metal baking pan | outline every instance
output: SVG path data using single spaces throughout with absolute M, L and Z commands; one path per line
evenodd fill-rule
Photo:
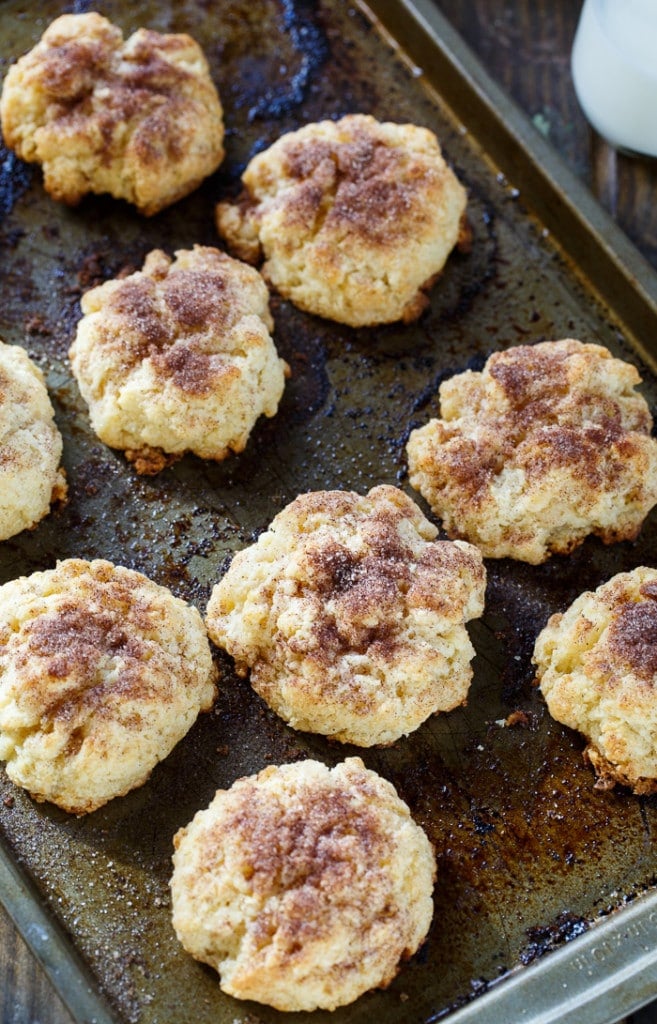
M 2 154 L 0 250 L 3 287 L 0 336 L 26 346 L 46 372 L 64 442 L 71 501 L 36 528 L 0 545 L 0 581 L 52 566 L 59 557 L 102 557 L 139 569 L 202 609 L 233 552 L 243 547 L 299 492 L 322 488 L 366 489 L 382 481 L 407 486 L 404 447 L 408 431 L 437 411 L 436 386 L 446 374 L 481 365 L 491 351 L 521 342 L 570 336 L 599 341 L 640 367 L 646 399 L 657 410 L 657 278 L 524 118 L 498 91 L 430 2 L 359 5 L 341 0 L 130 0 L 110 0 L 94 5 L 128 32 L 141 25 L 164 31 L 188 31 L 202 44 L 225 103 L 228 153 L 224 166 L 198 192 L 149 221 L 109 198 L 87 198 L 75 211 L 58 206 L 43 193 L 39 171 Z M 427 943 L 386 991 L 373 992 L 334 1014 L 295 1015 L 295 1021 L 363 1022 L 508 1021 L 611 1022 L 657 993 L 657 799 L 594 790 L 581 738 L 550 720 L 534 682 L 530 659 L 535 636 L 550 614 L 619 571 L 657 562 L 657 514 L 651 514 L 637 542 L 605 547 L 596 540 L 538 567 L 490 560 L 486 614 L 472 626 L 475 675 L 467 706 L 431 721 L 389 749 L 360 751 L 367 764 L 391 780 L 435 843 L 439 866 L 434 921 Z M 122 458 L 95 440 L 66 359 L 84 288 L 141 261 L 147 251 L 216 243 L 212 213 L 216 198 L 235 192 L 246 160 L 286 130 L 354 110 L 431 127 L 469 191 L 474 241 L 471 255 L 452 257 L 421 320 L 413 325 L 356 331 L 308 316 L 273 297 L 277 347 L 293 369 L 280 413 L 257 427 L 245 452 L 217 466 L 188 457 L 154 478 L 138 479 Z M 141 788 L 80 820 L 32 801 L 0 774 L 0 890 L 8 908 L 77 1020 L 128 1024 L 280 1022 L 285 1015 L 223 996 L 215 974 L 184 954 L 171 929 L 168 890 L 172 836 L 220 787 L 270 764 L 313 755 L 331 764 L 356 751 L 285 727 L 223 661 L 220 699 Z M 63 7 L 51 0 L 35 8 L 25 0 L 5 0 L 0 10 L 2 66 L 29 48 Z M 523 725 L 502 724 L 516 710 Z

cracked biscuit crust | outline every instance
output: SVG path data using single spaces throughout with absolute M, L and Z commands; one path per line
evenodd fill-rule
M 235 254 L 254 264 L 264 257 L 263 274 L 282 295 L 304 310 L 352 326 L 414 320 L 429 302 L 424 291 L 432 284 L 456 244 L 467 245 L 470 233 L 465 224 L 466 193 L 443 159 L 436 137 L 429 130 L 408 124 L 380 123 L 368 115 L 349 115 L 336 122 L 326 120 L 285 135 L 250 162 L 243 176 L 244 194 L 236 203 L 220 202 L 216 211 L 217 228 Z
M 9 69 L 3 88 L 0 110 L 5 143 L 23 159 L 43 165 L 45 189 L 56 199 L 75 206 L 86 193 L 107 193 L 135 204 L 142 213 L 150 216 L 191 192 L 219 165 L 224 155 L 222 107 L 199 44 L 186 35 L 164 35 L 141 28 L 124 42 L 121 31 L 98 13 L 62 15 L 51 24 L 37 45 Z
M 255 545 L 237 554 L 225 576 L 212 592 L 206 618 L 210 638 L 234 657 L 238 674 L 250 673 L 251 685 L 278 714 L 293 727 L 364 746 L 389 744 L 415 729 L 434 712 L 450 710 L 465 702 L 472 675 L 470 662 L 474 654 L 464 623 L 483 612 L 485 573 L 479 552 L 468 543 L 433 542 L 437 532 L 403 491 L 380 485 L 364 497 L 352 492 L 333 491 L 304 494 L 282 511 Z
M 221 460 L 243 449 L 259 415 L 275 416 L 283 390 L 287 365 L 278 357 L 270 332 L 273 326 L 268 304 L 268 290 L 257 271 L 213 248 L 196 246 L 190 251 L 177 251 L 174 261 L 157 249 L 147 256 L 143 270 L 122 279 L 111 280 L 83 295 L 81 305 L 84 315 L 70 352 L 73 371 L 90 412 L 92 426 L 103 443 L 122 450 L 140 473 L 154 474 L 189 450 L 204 459 Z
M 0 540 L 5 540 L 36 525 L 49 512 L 52 503 L 65 501 L 67 492 L 65 473 L 60 467 L 62 440 L 54 420 L 54 415 L 42 373 L 23 349 L 0 341 Z
M 491 355 L 482 372 L 467 371 L 444 382 L 440 388 L 441 417 L 411 433 L 407 448 L 410 481 L 440 518 L 449 536 L 467 539 L 489 557 L 509 557 L 535 564 L 545 561 L 552 553 L 569 553 L 591 533 L 608 543 L 636 538 L 646 516 L 657 502 L 657 440 L 650 436 L 652 419 L 645 399 L 634 390 L 640 379 L 636 369 L 600 346 L 569 339 L 513 348 Z
M 397 972 L 400 961 L 414 954 L 429 930 L 433 909 L 431 898 L 436 865 L 430 843 L 390 783 L 365 768 L 360 758 L 351 758 L 331 769 L 313 760 L 263 770 L 259 775 L 238 780 L 228 791 L 218 791 L 212 803 L 175 836 L 174 872 L 171 883 L 174 927 L 181 942 L 193 956 L 215 968 L 221 975 L 221 988 L 234 997 L 258 1001 L 285 1011 L 331 1009 L 350 1003 L 369 989 L 388 985 Z
M 582 594 L 565 613 L 553 615 L 537 639 L 534 654 L 538 681 L 551 715 L 558 721 L 583 733 L 589 742 L 585 755 L 592 764 L 598 777 L 596 788 L 609 788 L 617 782 L 632 788 L 636 795 L 657 792 L 657 569 L 640 567 L 630 572 L 618 574 L 595 591 Z
M 60 562 L 55 569 L 20 578 L 0 586 L 0 759 L 6 761 L 7 776 L 41 802 L 47 800 L 74 814 L 88 813 L 145 782 L 155 765 L 167 756 L 196 720 L 199 712 L 212 706 L 216 673 L 200 613 L 138 572 L 100 560 L 89 562 L 71 559 Z

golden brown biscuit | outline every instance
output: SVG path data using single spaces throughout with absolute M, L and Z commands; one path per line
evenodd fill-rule
M 536 640 L 534 661 L 537 666 L 537 678 L 551 714 L 556 720 L 584 734 L 589 742 L 585 753 L 598 775 L 597 788 L 608 788 L 618 782 L 641 794 L 657 792 L 657 569 L 640 567 L 632 571 L 618 574 L 595 591 L 581 594 L 565 613 L 553 615 Z
M 88 813 L 145 782 L 156 763 L 166 757 L 195 721 L 199 712 L 212 706 L 215 672 L 205 629 L 198 611 L 139 573 L 101 560 L 67 559 L 53 569 L 17 579 L 0 586 L 0 760 L 5 760 L 8 777 L 38 800 L 47 800 L 74 814 Z
M 230 995 L 271 1005 L 282 1011 L 332 1009 L 351 1002 L 371 988 L 387 986 L 396 974 L 400 960 L 411 956 L 423 941 L 431 921 L 435 863 L 430 843 L 390 783 L 365 768 L 359 758 L 351 758 L 331 770 L 313 760 L 266 769 L 256 776 L 238 780 L 228 791 L 218 791 L 211 805 L 176 835 L 172 882 L 173 924 L 181 942 L 193 956 L 220 971 L 222 989 Z
M 62 15 L 51 24 L 37 45 L 8 70 L 0 102 L 0 114 L 5 143 L 23 159 L 43 165 L 45 189 L 56 199 L 75 206 L 86 193 L 107 193 L 135 204 L 142 214 L 152 215 L 192 191 L 217 168 L 224 155 L 222 108 L 204 56 L 197 43 L 187 35 L 164 35 L 141 28 L 124 42 L 121 30 L 97 13 Z
M 143 270 L 124 278 L 109 281 L 82 296 L 82 317 L 70 353 L 73 371 L 90 412 L 91 424 L 102 442 L 122 450 L 140 473 L 155 473 L 187 451 L 206 459 L 220 460 L 243 449 L 259 415 L 274 416 L 283 391 L 286 364 L 279 358 L 269 332 L 273 325 L 269 310 L 267 288 L 257 271 L 213 248 L 196 246 L 190 251 L 178 251 L 173 261 L 158 249 L 147 256 Z
M 256 544 L 236 554 L 226 575 L 212 591 L 206 618 L 210 638 L 234 657 L 240 675 L 250 670 L 251 685 L 280 716 L 293 727 L 364 746 L 391 743 L 415 729 L 434 712 L 450 710 L 465 701 L 472 676 L 470 661 L 474 654 L 464 622 L 483 613 L 485 574 L 480 553 L 468 543 L 433 542 L 437 532 L 403 491 L 380 485 L 364 497 L 352 492 L 331 491 L 303 494 L 281 512 Z
M 445 162 L 435 135 L 426 129 L 409 124 L 379 123 L 369 115 L 347 115 L 337 122 L 323 121 L 287 134 L 251 160 L 243 176 L 244 196 L 236 203 L 220 203 L 217 208 L 217 228 L 235 254 L 255 264 L 264 256 L 263 274 L 280 293 L 302 309 L 355 327 L 417 318 L 428 302 L 425 292 L 442 269 L 452 248 L 467 235 L 464 218 L 467 194 Z
M 65 500 L 67 489 L 65 475 L 60 467 L 62 440 L 54 420 L 54 414 L 41 371 L 19 346 L 3 344 L 0 340 L 0 540 L 4 540 L 36 525 L 50 510 L 51 503 Z
M 634 390 L 640 379 L 636 369 L 600 346 L 568 339 L 512 348 L 491 355 L 482 372 L 467 371 L 444 381 L 440 388 L 441 417 L 412 432 L 407 447 L 410 483 L 423 495 L 451 537 L 461 537 L 478 546 L 486 557 L 509 557 L 536 564 L 545 560 L 553 553 L 569 553 L 591 533 L 608 543 L 636 537 L 647 514 L 657 502 L 657 440 L 650 436 L 652 421 L 645 399 Z

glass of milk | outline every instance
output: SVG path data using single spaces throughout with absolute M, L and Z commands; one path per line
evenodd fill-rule
M 657 157 L 657 0 L 584 0 L 572 54 L 572 69 L 575 88 L 580 103 L 590 123 L 614 147 L 627 151 Z

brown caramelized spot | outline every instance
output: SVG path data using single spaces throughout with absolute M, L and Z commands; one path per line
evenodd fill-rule
M 451 544 L 434 545 L 426 539 L 436 533 L 404 493 L 383 486 L 372 491 L 368 502 L 349 492 L 318 492 L 300 496 L 287 512 L 301 538 L 301 549 L 286 583 L 295 586 L 294 599 L 300 603 L 290 619 L 271 619 L 274 641 L 270 659 L 259 653 L 251 665 L 253 686 L 261 693 L 270 688 L 272 666 L 293 655 L 287 666 L 295 677 L 294 685 L 303 690 L 304 671 L 295 668 L 299 660 L 309 660 L 309 675 L 321 692 L 347 704 L 356 715 L 372 709 L 377 701 L 375 688 L 363 684 L 361 676 L 384 678 L 386 663 L 399 662 L 413 641 L 409 639 L 409 620 L 414 620 L 418 609 L 445 614 L 449 620 L 461 622 L 471 587 L 484 584 L 484 571 L 479 559 Z M 350 659 L 353 655 L 365 657 L 369 661 L 359 666 Z M 343 519 L 342 529 L 332 527 Z
M 126 608 L 119 608 L 113 611 L 93 609 L 86 602 L 62 606 L 54 615 L 39 616 L 30 627 L 28 646 L 31 654 L 41 657 L 56 659 L 58 665 L 83 665 L 95 663 L 100 655 L 126 655 L 132 657 L 139 653 L 140 645 L 126 630 Z M 149 617 L 144 614 L 142 620 L 144 625 L 150 625 Z M 52 674 L 62 675 L 61 668 Z
M 103 136 L 103 140 L 108 146 L 113 137 L 116 126 L 119 122 L 128 122 L 142 113 L 150 100 L 150 96 L 141 91 L 123 87 L 117 87 L 107 99 L 102 108 L 95 111 L 94 115 L 98 120 Z
M 0 447 L 0 466 L 3 467 L 20 466 L 21 458 L 16 449 L 12 446 L 5 444 Z
M 470 576 L 477 576 L 483 584 L 484 568 L 480 565 L 476 567 L 471 555 L 449 542 L 439 541 L 428 545 L 421 554 L 408 594 L 408 607 L 421 607 L 442 615 L 449 615 L 455 605 L 454 596 L 455 578 L 461 569 Z
M 639 678 L 647 682 L 657 682 L 657 603 L 653 600 L 625 605 L 616 616 L 609 629 L 608 642 L 610 651 Z
M 599 443 L 593 438 L 588 437 L 586 432 L 566 427 L 556 427 L 551 429 L 543 435 L 537 436 L 526 458 L 519 459 L 519 464 L 524 467 L 529 477 L 542 475 L 552 470 L 577 465 L 579 475 L 586 478 L 593 488 L 600 484 Z
M 61 469 L 53 485 L 50 502 L 53 507 L 62 508 L 68 503 L 68 486 L 65 471 Z
M 178 326 L 185 329 L 214 326 L 224 331 L 234 318 L 232 313 L 233 297 L 225 276 L 219 272 L 177 270 L 170 274 L 162 286 L 164 301 Z
M 309 549 L 308 558 L 314 583 L 323 599 L 343 601 L 354 616 L 366 615 L 370 611 L 381 610 L 395 598 L 399 585 L 409 583 L 409 569 L 406 560 L 410 554 L 393 529 L 370 539 L 369 549 L 356 556 L 348 548 L 333 540 Z
M 406 563 L 412 556 L 412 550 L 403 540 L 397 527 L 408 518 L 412 519 L 412 514 L 408 516 L 398 509 L 392 510 L 384 508 L 378 510 L 363 523 L 363 536 L 376 558 L 393 563 Z M 414 511 L 409 501 L 408 506 L 410 514 Z
M 144 165 L 159 164 L 164 158 L 174 162 L 184 156 L 178 135 L 171 131 L 171 125 L 178 117 L 182 124 L 185 113 L 185 103 L 175 97 L 166 102 L 163 97 L 157 97 L 152 103 L 153 108 L 150 114 L 141 120 L 133 140 L 134 151 Z
M 397 621 L 411 577 L 409 562 L 411 553 L 400 537 L 389 514 L 381 512 L 367 519 L 361 531 L 368 544 L 356 555 L 344 545 L 333 539 L 308 547 L 306 558 L 314 593 L 315 617 L 313 628 L 315 657 L 328 663 L 346 652 L 363 654 L 369 652 L 379 657 L 390 657 L 396 646 Z
M 356 585 L 363 577 L 364 568 L 361 561 L 345 547 L 337 542 L 331 542 L 320 548 L 312 549 L 309 553 L 309 559 L 313 572 L 314 578 L 321 593 L 329 598 L 337 596 Z
M 466 255 L 472 251 L 473 239 L 473 228 L 465 212 L 461 218 L 459 224 L 459 232 L 457 242 L 457 249 L 461 254 Z
M 149 278 L 141 273 L 131 278 L 125 279 L 111 294 L 107 302 L 107 311 L 119 317 L 126 324 L 117 339 L 133 362 L 138 362 L 147 356 L 153 347 L 159 347 L 170 340 L 170 332 L 158 309 L 155 285 Z
M 201 396 L 209 393 L 214 389 L 220 376 L 239 376 L 239 369 L 227 364 L 213 364 L 212 358 L 205 353 L 182 345 L 175 345 L 160 353 L 154 353 L 152 357 L 153 365 L 164 376 L 171 379 L 176 386 L 187 394 Z
M 509 352 L 493 357 L 489 360 L 489 373 L 503 389 L 510 403 L 518 410 L 530 403 L 538 402 L 543 406 L 552 404 L 558 397 L 567 393 L 568 385 L 568 369 L 567 362 L 570 354 L 562 349 L 542 350 L 529 346 L 518 346 Z
M 389 170 L 392 163 L 396 166 L 401 162 L 398 153 L 393 149 L 371 138 L 367 132 L 357 130 L 354 134 L 352 142 L 343 143 L 338 149 L 336 155 L 337 168 L 345 181 L 357 182 Z
M 109 55 L 106 47 L 101 43 L 82 39 L 69 41 L 52 49 L 42 63 L 41 76 L 43 88 L 55 98 L 62 101 L 79 101 L 90 93 L 99 74 L 104 74 L 107 68 Z
M 511 464 L 522 468 L 530 481 L 539 479 L 551 471 L 577 467 L 578 474 L 594 489 L 612 485 L 621 467 L 622 460 L 634 458 L 635 446 L 624 425 L 621 406 L 615 398 L 591 388 L 577 380 L 569 381 L 569 360 L 584 354 L 579 343 L 560 343 L 520 347 L 492 356 L 488 362 L 488 372 L 503 392 L 506 402 L 498 413 L 496 407 L 499 400 L 494 394 L 486 399 L 483 379 L 475 393 L 483 396 L 478 429 L 474 437 L 463 436 L 458 424 L 451 430 L 448 420 L 443 422 L 443 432 L 435 456 L 436 487 L 449 486 L 463 493 L 468 499 L 481 500 L 487 496 L 491 480 Z
M 142 30 L 133 38 L 129 51 L 125 56 L 120 69 L 120 78 L 129 88 L 167 94 L 175 92 L 183 81 L 191 77 L 190 73 L 179 64 L 169 62 L 162 54 L 171 53 L 174 57 L 189 46 L 186 38 L 174 35 L 163 35 L 150 30 Z
M 349 492 L 337 491 L 313 491 L 296 498 L 290 507 L 301 521 L 308 520 L 312 523 L 313 517 L 317 515 L 322 517 L 326 516 L 333 520 L 346 515 L 353 513 L 355 506 L 355 495 Z M 312 530 L 312 525 L 306 529 Z
M 35 694 L 42 704 L 45 713 L 52 716 L 71 717 L 81 703 L 98 708 L 103 704 L 108 688 L 115 694 L 132 695 L 143 689 L 143 674 L 139 665 L 144 651 L 143 642 L 126 628 L 126 615 L 123 609 L 104 610 L 92 609 L 86 602 L 66 605 L 59 609 L 56 614 L 39 616 L 31 625 L 27 634 L 27 644 L 19 659 L 27 665 L 32 658 L 44 659 L 43 678 L 40 694 Z M 98 670 L 107 659 L 119 661 L 120 669 L 115 677 Z M 47 681 L 52 680 L 75 681 L 75 691 L 66 685 L 62 691 Z M 136 616 L 147 624 L 148 616 L 143 609 Z
M 505 725 L 508 727 L 520 726 L 527 729 L 531 724 L 531 719 L 528 713 L 523 710 L 515 710 L 509 714 L 505 720 Z
M 210 376 L 207 357 L 195 352 L 184 353 L 180 344 L 170 352 L 164 351 L 159 358 L 158 351 L 173 344 L 176 335 L 182 333 L 214 332 L 215 336 L 229 331 L 236 319 L 234 290 L 227 279 L 224 267 L 196 270 L 176 269 L 170 273 L 168 260 L 161 266 L 153 261 L 146 269 L 119 282 L 107 298 L 105 308 L 110 315 L 120 320 L 119 324 L 111 323 L 108 331 L 125 350 L 130 365 L 149 357 L 176 376 L 176 383 L 185 390 L 202 393 L 208 389 Z
M 455 437 L 446 445 L 441 455 L 441 460 L 446 464 L 445 471 L 454 487 L 470 500 L 475 502 L 484 499 L 492 478 L 503 469 L 507 446 L 502 435 L 498 435 L 493 444 L 482 440 L 478 443 L 467 437 Z
M 241 809 L 223 826 L 228 833 L 234 830 L 240 833 L 244 846 L 252 853 L 246 862 L 246 870 L 255 893 L 266 896 L 285 891 L 304 889 L 311 908 L 314 903 L 324 903 L 334 893 L 337 897 L 348 896 L 350 878 L 359 870 L 377 868 L 382 850 L 387 844 L 374 815 L 367 807 L 357 804 L 349 793 L 335 788 L 306 786 L 286 805 L 253 788 Z
M 356 183 L 345 183 L 339 188 L 333 208 L 327 220 L 332 224 L 345 224 L 354 232 L 380 245 L 406 236 L 411 232 L 414 221 L 413 217 L 416 197 L 416 190 L 405 183 L 374 179 Z
M 408 234 L 421 216 L 421 204 L 417 204 L 417 195 L 425 187 L 429 176 L 437 185 L 437 176 L 422 166 L 406 166 L 406 157 L 397 149 L 371 137 L 367 131 L 356 130 L 350 142 L 330 143 L 324 140 L 293 142 L 286 149 L 286 168 L 290 176 L 305 184 L 296 190 L 293 201 L 289 205 L 291 216 L 309 225 L 313 223 L 326 201 L 327 193 L 333 196 L 333 202 L 326 218 L 326 226 L 337 230 L 342 226 L 376 244 L 383 245 Z
M 325 193 L 322 187 L 310 181 L 305 181 L 297 187 L 292 198 L 286 198 L 285 216 L 288 223 L 293 223 L 307 231 L 311 232 L 319 225 L 325 202 Z
M 145 446 L 140 449 L 125 449 L 125 457 L 134 467 L 138 474 L 147 476 L 156 475 L 169 466 L 173 464 L 181 458 L 180 453 L 166 454 L 162 449 Z
M 292 142 L 288 144 L 285 153 L 286 170 L 290 177 L 300 180 L 304 180 L 312 176 L 320 165 L 333 161 L 334 146 L 323 140 L 313 140 L 310 144 L 306 142 Z
M 240 378 L 240 366 L 221 356 L 222 347 L 231 357 L 241 353 L 231 350 L 231 332 L 241 315 L 240 298 L 231 280 L 228 262 L 208 254 L 198 256 L 199 269 L 170 269 L 172 263 L 165 255 L 156 251 L 148 256 L 144 270 L 114 283 L 103 303 L 100 298 L 100 309 L 106 314 L 98 328 L 100 340 L 119 351 L 124 374 L 141 361 L 149 360 L 155 372 L 189 395 L 204 396 Z
M 56 125 L 59 120 L 68 128 L 84 132 L 86 141 L 109 161 L 128 145 L 132 136 L 135 150 L 145 163 L 161 160 L 163 156 L 176 159 L 181 156 L 180 140 L 170 130 L 178 107 L 183 111 L 184 103 L 182 96 L 187 82 L 195 77 L 184 67 L 165 58 L 171 52 L 174 61 L 190 42 L 187 36 L 169 36 L 141 29 L 125 44 L 120 30 L 97 19 L 84 30 L 90 35 L 60 40 L 44 35 L 43 46 L 39 50 L 39 78 L 41 86 L 51 102 L 49 110 L 49 123 Z M 96 137 L 100 140 L 99 146 L 93 142 Z

